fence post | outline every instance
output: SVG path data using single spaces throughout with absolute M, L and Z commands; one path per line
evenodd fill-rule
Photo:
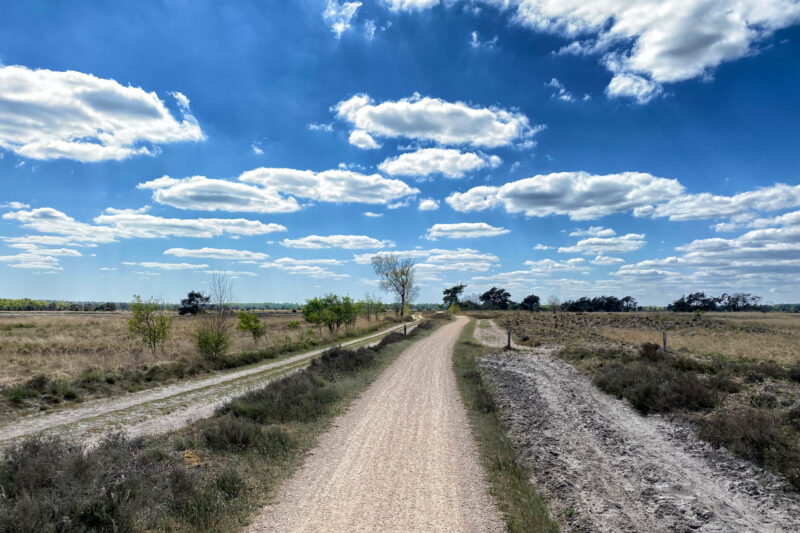
M 404 335 L 407 335 L 407 325 L 404 324 Z
M 511 349 L 511 329 L 509 328 L 507 332 L 507 349 Z
M 665 330 L 663 333 L 662 331 L 662 337 L 663 351 L 666 352 L 667 352 L 667 335 Z

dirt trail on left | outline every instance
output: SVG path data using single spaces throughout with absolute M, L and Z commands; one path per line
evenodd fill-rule
M 16 441 L 37 434 L 55 434 L 92 444 L 108 431 L 123 431 L 130 436 L 165 433 L 211 415 L 218 406 L 250 389 L 261 386 L 273 379 L 307 365 L 313 357 L 325 351 L 328 347 L 303 353 L 278 361 L 264 363 L 234 371 L 220 373 L 206 378 L 190 380 L 112 398 L 104 398 L 88 401 L 78 407 L 68 408 L 45 414 L 38 414 L 7 422 L 0 422 L 0 449 L 7 447 Z M 343 343 L 342 347 L 370 341 L 374 342 L 390 331 L 402 329 L 401 325 Z

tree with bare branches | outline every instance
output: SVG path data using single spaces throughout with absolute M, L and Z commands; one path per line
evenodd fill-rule
M 380 254 L 373 257 L 371 261 L 372 267 L 379 279 L 380 287 L 385 291 L 394 293 L 400 304 L 400 315 L 404 316 L 406 305 L 410 303 L 417 294 L 418 290 L 415 284 L 414 273 L 415 260 L 408 258 L 401 258 L 392 254 Z

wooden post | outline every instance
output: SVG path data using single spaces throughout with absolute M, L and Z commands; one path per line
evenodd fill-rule
M 407 335 L 407 325 L 404 324 L 404 335 Z
M 507 332 L 507 349 L 511 349 L 511 329 L 509 328 Z
M 666 352 L 667 352 L 667 335 L 665 331 L 663 332 L 662 333 L 662 337 L 663 351 Z

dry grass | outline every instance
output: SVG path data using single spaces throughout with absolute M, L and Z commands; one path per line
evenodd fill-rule
M 197 351 L 194 338 L 198 318 L 193 317 L 176 317 L 165 350 L 153 354 L 148 350 L 137 352 L 135 344 L 128 334 L 126 321 L 130 314 L 125 312 L 107 313 L 32 313 L 0 313 L 0 387 L 21 382 L 35 375 L 41 374 L 70 380 L 78 376 L 88 368 L 107 370 L 180 361 L 190 364 L 201 359 Z M 331 340 L 331 336 L 325 328 L 321 331 L 304 321 L 301 313 L 281 312 L 260 313 L 267 326 L 266 334 L 257 347 L 249 333 L 233 330 L 232 353 L 284 345 L 307 338 L 316 340 L 316 345 Z M 354 329 L 364 328 L 369 324 L 360 317 Z M 288 328 L 291 321 L 298 321 L 298 328 Z

